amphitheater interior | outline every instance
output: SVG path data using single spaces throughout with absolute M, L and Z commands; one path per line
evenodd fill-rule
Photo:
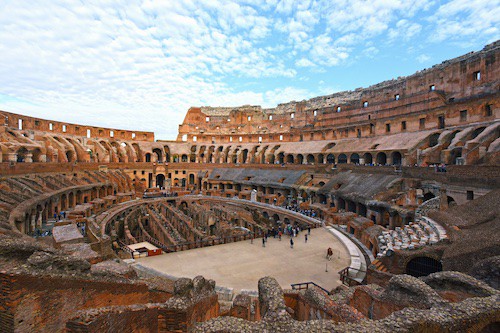
M 500 121 L 500 41 L 473 52 L 410 75 L 363 88 L 265 108 L 248 105 L 237 107 L 190 107 L 174 141 L 155 140 L 154 133 L 71 124 L 0 111 L 0 301 L 0 332 L 493 332 L 500 331 L 500 218 Z M 329 291 L 314 281 L 301 281 L 284 288 L 272 276 L 261 277 L 253 292 L 234 293 L 201 276 L 193 278 L 175 277 L 140 268 L 133 263 L 137 257 L 169 254 L 231 243 L 249 241 L 288 232 L 291 228 L 328 230 L 344 244 L 351 263 L 338 272 L 339 286 Z

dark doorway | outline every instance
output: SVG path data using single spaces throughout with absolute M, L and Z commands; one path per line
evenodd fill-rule
M 417 257 L 411 260 L 410 260 L 406 267 L 406 273 L 412 276 L 417 277 L 426 276 L 432 273 L 438 272 L 442 271 L 442 263 L 432 258 L 426 257 Z
M 162 174 L 158 174 L 156 177 L 156 186 L 162 188 L 165 186 L 165 176 Z

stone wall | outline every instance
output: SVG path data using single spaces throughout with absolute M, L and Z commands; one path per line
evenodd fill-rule
M 5 332 L 21 331 L 26 332 L 35 330 L 39 332 L 60 332 L 65 326 L 67 321 L 76 311 L 84 309 L 104 307 L 112 305 L 126 305 L 165 301 L 170 297 L 169 293 L 158 291 L 150 291 L 147 285 L 139 283 L 125 283 L 110 282 L 67 276 L 43 276 L 27 274 L 17 274 L 1 272 L 0 277 L 1 292 L 0 305 L 0 331 Z
M 49 120 L 17 114 L 0 110 L 1 124 L 10 127 L 18 128 L 20 119 L 22 122 L 22 130 L 44 131 L 59 134 L 79 135 L 83 137 L 87 136 L 87 130 L 90 130 L 90 136 L 100 138 L 113 138 L 137 141 L 154 141 L 154 133 L 142 131 L 133 131 L 116 129 L 90 126 Z M 113 132 L 113 136 L 111 136 L 111 132 Z
M 158 308 L 151 305 L 132 305 L 130 306 L 124 306 L 108 307 L 78 312 L 74 318 L 67 322 L 66 327 L 66 332 L 71 333 L 112 332 L 135 332 L 139 333 L 154 332 L 159 332 L 158 327 Z

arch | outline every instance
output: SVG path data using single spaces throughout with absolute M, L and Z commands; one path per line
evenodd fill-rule
M 75 158 L 73 151 L 69 150 L 65 153 L 68 163 L 69 162 L 73 162 Z
M 347 163 L 347 158 L 346 154 L 343 154 L 343 153 L 339 155 L 338 158 L 337 163 L 339 164 L 343 164 Z
M 170 150 L 168 145 L 166 145 L 162 148 L 164 148 L 165 158 L 165 162 L 169 163 L 170 161 Z
M 387 162 L 387 155 L 383 152 L 381 152 L 377 154 L 376 159 L 376 163 L 380 165 L 385 165 Z
M 61 211 L 65 211 L 67 208 L 67 196 L 66 194 L 62 194 L 60 199 L 61 205 L 60 204 L 61 210 Z
M 188 162 L 188 156 L 185 154 L 184 153 L 181 157 L 181 162 Z
M 458 147 L 453 149 L 452 148 L 450 155 L 450 159 L 452 164 L 457 164 L 457 159 L 462 157 L 462 147 Z
M 157 174 L 156 177 L 156 186 L 162 188 L 165 186 L 165 175 L 163 174 Z
M 440 133 L 435 133 L 429 136 L 429 147 L 433 147 L 437 145 L 438 144 L 438 140 L 440 136 Z
M 392 161 L 392 165 L 400 166 L 402 163 L 402 156 L 400 152 L 396 151 L 394 152 L 392 152 L 391 157 Z
M 298 154 L 297 157 L 297 164 L 303 164 L 303 162 L 304 158 L 302 154 Z
M 114 141 L 110 143 L 112 144 L 111 145 L 116 151 L 116 152 L 118 159 L 119 162 L 125 162 L 124 156 L 122 152 L 122 149 L 118 143 L 119 142 Z M 110 148 L 110 159 L 113 154 L 112 155 L 112 151 Z M 123 145 L 126 146 L 126 144 Z
M 68 195 L 68 205 L 70 208 L 75 206 L 74 197 L 74 193 L 72 192 L 71 191 Z
M 479 127 L 475 129 L 471 135 L 471 140 L 474 139 L 486 129 L 486 127 L 482 126 L 484 127 Z
M 242 149 L 241 156 L 241 163 L 247 163 L 248 153 L 248 149 L 244 149 L 243 151 Z
M 315 163 L 315 159 L 313 155 L 312 154 L 308 154 L 307 157 L 307 162 L 308 164 L 312 164 Z
M 35 148 L 32 152 L 32 158 L 33 162 L 42 162 L 41 157 L 42 153 L 40 149 L 39 148 Z
M 294 156 L 292 154 L 288 154 L 286 157 L 286 163 L 294 163 Z
M 132 146 L 133 150 L 135 151 L 136 157 L 136 162 L 141 162 L 143 161 L 141 151 L 139 145 L 137 143 L 133 143 Z
M 164 162 L 163 161 L 163 154 L 161 150 L 162 149 L 156 148 L 152 150 L 153 154 L 156 155 L 156 161 L 160 163 Z
M 26 148 L 22 147 L 17 151 L 17 162 L 25 162 L 26 156 L 28 154 L 28 150 Z
M 318 197 L 320 204 L 326 204 L 327 202 L 327 196 L 324 194 L 319 194 Z
M 239 150 L 240 149 L 236 148 L 233 153 L 232 156 L 231 163 L 235 163 L 234 164 L 238 163 L 238 154 Z
M 151 162 L 151 155 L 152 157 L 151 153 L 146 153 L 145 156 L 145 162 Z
M 283 152 L 282 152 L 278 154 L 278 158 L 279 164 L 284 164 L 285 162 L 285 157 Z
M 457 204 L 454 198 L 450 196 L 447 196 L 447 200 L 448 206 L 456 206 Z
M 363 155 L 364 163 L 367 164 L 372 164 L 373 162 L 373 158 L 371 153 L 366 153 Z
M 190 185 L 194 185 L 195 183 L 195 175 L 193 174 L 189 174 L 189 183 Z
M 328 154 L 327 157 L 327 163 L 330 164 L 334 164 L 335 162 L 335 156 L 332 154 Z
M 435 198 L 435 196 L 432 192 L 428 192 L 424 194 L 423 199 L 424 202 L 429 200 Z
M 357 164 L 359 164 L 360 159 L 359 154 L 355 153 L 353 153 L 352 155 L 351 153 L 350 159 L 350 163 Z
M 415 257 L 408 262 L 406 266 L 406 274 L 416 277 L 426 276 L 432 273 L 438 272 L 442 271 L 442 263 L 435 259 L 428 257 Z

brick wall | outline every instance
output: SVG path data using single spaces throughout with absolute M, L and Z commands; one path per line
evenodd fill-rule
M 67 322 L 66 327 L 66 332 L 71 333 L 111 332 L 133 332 L 135 333 L 158 332 L 158 308 L 147 305 L 134 305 L 132 306 L 120 306 L 103 308 L 96 310 L 83 311 L 76 317 Z
M 139 284 L 97 281 L 82 278 L 39 276 L 22 274 L 16 275 L 1 272 L 0 277 L 2 297 L 0 301 L 1 332 L 28 332 L 36 330 L 38 332 L 58 332 L 63 330 L 67 320 L 78 310 L 116 305 L 142 304 L 152 302 L 164 302 L 171 296 L 167 292 L 150 292 L 145 284 Z

